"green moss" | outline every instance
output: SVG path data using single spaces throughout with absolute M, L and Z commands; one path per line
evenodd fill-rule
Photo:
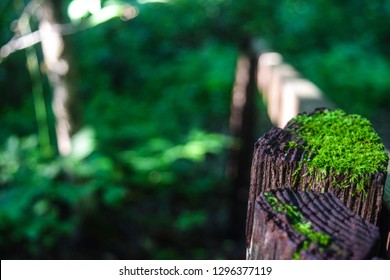
M 291 141 L 288 142 L 288 147 L 291 148 L 298 148 L 300 146 L 297 142 Z
M 291 224 L 291 227 L 299 232 L 304 235 L 306 239 L 295 254 L 293 259 L 299 259 L 301 251 L 309 249 L 310 244 L 314 243 L 318 244 L 321 252 L 330 245 L 330 236 L 326 234 L 321 232 L 317 232 L 313 230 L 311 222 L 305 220 L 302 214 L 298 211 L 297 207 L 287 204 L 283 203 L 277 199 L 274 195 L 268 192 L 265 192 L 264 195 L 267 201 L 270 205 L 273 211 L 280 213 L 284 213 L 287 217 Z
M 302 163 L 308 165 L 308 175 L 316 174 L 317 180 L 321 180 L 329 176 L 344 178 L 340 181 L 334 182 L 337 186 L 345 188 L 355 185 L 358 192 L 365 192 L 365 187 L 369 182 L 371 174 L 374 174 L 380 171 L 386 172 L 388 158 L 380 138 L 367 119 L 355 114 L 347 114 L 341 110 L 325 110 L 319 111 L 311 115 L 298 115 L 292 122 L 292 127 L 289 131 L 308 144 L 303 147 L 306 153 L 306 155 Z M 291 147 L 296 147 L 298 143 L 292 144 L 291 142 L 286 146 Z

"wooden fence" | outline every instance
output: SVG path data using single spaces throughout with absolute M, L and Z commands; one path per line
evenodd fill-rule
M 258 64 L 257 81 L 258 88 L 262 95 L 263 99 L 267 106 L 269 118 L 275 126 L 282 127 L 286 125 L 288 121 L 294 117 L 299 113 L 312 111 L 316 108 L 320 107 L 335 108 L 333 104 L 325 98 L 320 89 L 314 84 L 305 78 L 292 66 L 284 62 L 280 54 L 273 52 L 266 52 L 259 56 Z
M 317 86 L 305 78 L 292 66 L 284 62 L 280 54 L 273 52 L 265 52 L 260 55 L 257 64 L 256 84 L 266 105 L 269 118 L 275 127 L 268 133 L 261 137 L 256 144 L 252 164 L 246 230 L 246 259 L 347 259 L 390 258 L 390 179 L 386 179 L 386 172 L 380 172 L 371 178 L 368 198 L 359 197 L 345 190 L 340 192 L 331 187 L 326 192 L 322 186 L 316 194 L 298 185 L 293 188 L 292 175 L 302 159 L 293 159 L 297 154 L 297 150 L 288 155 L 277 154 L 278 145 L 285 145 L 291 140 L 287 139 L 283 129 L 290 120 L 302 112 L 310 112 L 319 107 L 334 109 L 335 105 L 328 101 Z

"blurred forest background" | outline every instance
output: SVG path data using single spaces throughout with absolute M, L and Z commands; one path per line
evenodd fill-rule
M 234 216 L 246 210 L 246 201 L 238 206 L 234 198 L 237 194 L 226 172 L 229 152 L 237 143 L 229 134 L 230 105 L 237 59 L 250 38 L 263 38 L 290 63 L 322 89 L 328 98 L 347 112 L 360 114 L 369 118 L 384 140 L 389 139 L 390 101 L 390 0 L 319 0 L 315 1 L 297 0 L 162 0 L 158 1 L 138 0 L 1 0 L 0 5 L 0 85 L 2 101 L 0 105 L 0 253 L 2 259 L 231 259 L 245 258 L 244 229 Z M 38 28 L 54 35 L 55 40 L 36 35 Z M 253 142 L 269 127 L 255 127 Z M 261 98 L 255 97 L 260 113 L 255 119 L 261 118 Z

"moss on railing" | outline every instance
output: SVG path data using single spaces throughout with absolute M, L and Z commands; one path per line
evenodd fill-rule
M 291 224 L 291 227 L 299 232 L 304 236 L 306 240 L 301 244 L 297 251 L 294 255 L 294 259 L 299 259 L 301 252 L 308 249 L 311 243 L 315 243 L 319 246 L 319 250 L 322 251 L 326 249 L 330 244 L 331 239 L 330 235 L 324 233 L 319 231 L 314 231 L 312 227 L 312 223 L 306 220 L 302 214 L 297 208 L 297 207 L 292 205 L 286 204 L 280 201 L 272 194 L 268 192 L 265 192 L 264 195 L 267 201 L 271 207 L 274 212 L 285 214 Z
M 333 178 L 343 178 L 340 180 L 334 180 L 332 184 L 339 187 L 344 188 L 355 186 L 358 193 L 365 192 L 371 176 L 379 171 L 386 172 L 388 160 L 388 156 L 384 149 L 381 139 L 372 127 L 371 123 L 364 117 L 354 114 L 347 114 L 341 110 L 329 110 L 325 109 L 316 111 L 312 114 L 301 114 L 289 122 L 288 131 L 304 141 L 304 145 L 292 141 L 288 143 L 287 148 L 295 148 L 299 147 L 305 151 L 305 155 L 294 175 L 299 174 L 303 164 L 307 164 L 308 172 L 304 175 L 315 175 L 318 182 L 329 176 L 333 176 Z

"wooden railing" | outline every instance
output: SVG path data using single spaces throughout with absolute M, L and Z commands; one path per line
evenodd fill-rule
M 275 126 L 282 127 L 291 119 L 301 112 L 310 112 L 319 107 L 334 108 L 335 106 L 328 100 L 324 96 L 320 89 L 310 81 L 306 79 L 292 66 L 284 62 L 280 54 L 273 52 L 264 52 L 259 57 L 258 63 L 257 82 L 258 88 L 262 95 L 263 99 L 267 106 L 269 118 Z
M 292 160 L 292 155 L 277 155 L 278 145 L 287 145 L 279 137 L 285 137 L 282 129 L 273 128 L 268 134 L 262 136 L 256 144 L 252 162 L 246 229 L 247 259 L 289 259 L 294 258 L 313 259 L 345 259 L 390 258 L 390 179 L 386 180 L 386 172 L 380 172 L 371 179 L 372 192 L 365 197 L 372 197 L 367 204 L 363 203 L 364 197 L 357 198 L 349 191 L 339 192 L 331 188 L 326 192 L 323 187 L 317 188 L 317 193 L 306 192 L 307 187 L 301 187 L 291 179 L 301 159 Z M 294 67 L 284 62 L 280 54 L 273 52 L 264 52 L 258 58 L 256 84 L 266 105 L 269 118 L 275 127 L 283 128 L 293 118 L 302 112 L 310 112 L 320 107 L 334 109 L 336 106 L 326 99 L 318 87 L 300 74 Z M 361 212 L 363 208 L 370 213 L 365 216 Z M 272 140 L 278 142 L 271 145 Z

